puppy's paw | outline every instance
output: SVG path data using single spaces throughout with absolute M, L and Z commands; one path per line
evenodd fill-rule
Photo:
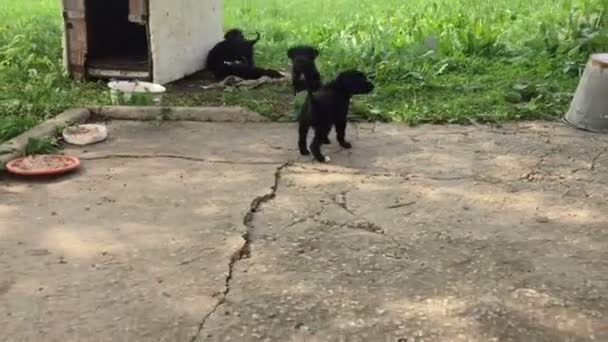
M 342 148 L 343 147 L 345 149 L 350 149 L 352 148 L 352 144 L 349 142 L 344 142 L 340 144 Z
M 302 149 L 301 151 L 300 149 L 300 153 L 302 156 L 306 156 L 310 155 L 310 151 L 308 150 Z
M 327 163 L 331 161 L 330 157 L 322 155 L 320 156 L 314 156 L 314 159 L 312 160 L 315 160 L 320 163 Z

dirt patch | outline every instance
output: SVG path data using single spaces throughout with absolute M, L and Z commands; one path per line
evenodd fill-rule
M 295 108 L 293 92 L 288 82 L 264 84 L 250 89 L 235 88 L 219 89 L 206 89 L 202 88 L 216 82 L 208 71 L 201 71 L 166 86 L 168 95 L 164 101 L 165 105 L 176 106 L 242 106 L 261 114 L 273 120 L 284 121 L 295 121 Z
M 171 83 L 167 85 L 167 89 L 169 93 L 197 93 L 202 92 L 205 90 L 201 87 L 215 83 L 216 81 L 210 71 L 202 70 L 195 73 L 184 78 Z

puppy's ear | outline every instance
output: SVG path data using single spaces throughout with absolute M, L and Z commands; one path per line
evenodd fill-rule
M 290 48 L 289 50 L 288 48 L 287 54 L 288 58 L 293 59 L 295 54 L 295 48 Z
M 311 51 L 313 59 L 316 59 L 319 55 L 320 53 L 318 49 L 314 48 L 313 47 Z
M 349 74 L 347 73 L 341 73 L 336 77 L 335 81 L 336 85 L 341 89 L 345 90 L 349 90 L 351 88 L 352 80 Z

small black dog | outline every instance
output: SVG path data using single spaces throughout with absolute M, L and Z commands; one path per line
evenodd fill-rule
M 329 143 L 328 135 L 334 125 L 337 139 L 342 148 L 349 149 L 353 146 L 345 138 L 345 131 L 347 124 L 347 117 L 352 96 L 359 94 L 368 94 L 374 90 L 374 85 L 362 72 L 355 70 L 349 70 L 339 74 L 336 79 L 323 86 L 315 93 L 309 90 L 306 101 L 302 108 L 299 119 L 299 135 L 298 144 L 301 155 L 310 155 L 311 151 L 316 160 L 320 162 L 326 162 L 330 159 L 321 153 L 321 145 Z M 310 146 L 310 152 L 307 148 L 307 136 L 311 126 L 314 130 L 314 137 Z
M 256 31 L 256 38 L 252 40 L 247 40 L 244 35 L 243 31 L 237 28 L 234 28 L 227 31 L 224 36 L 225 40 L 231 43 L 239 52 L 241 61 L 251 66 L 255 66 L 254 59 L 254 45 L 259 41 L 261 37 L 260 33 Z
M 274 70 L 257 68 L 254 63 L 254 45 L 260 40 L 260 36 L 259 32 L 254 40 L 246 40 L 241 29 L 231 29 L 225 33 L 224 40 L 215 45 L 209 52 L 206 65 L 206 68 L 214 74 L 215 78 L 221 80 L 228 76 L 233 75 L 245 79 L 257 79 L 263 76 L 268 76 L 274 78 L 280 78 L 284 76 Z
M 287 56 L 292 60 L 292 83 L 294 90 L 294 95 L 303 90 L 317 91 L 322 86 L 320 74 L 316 66 L 315 61 L 319 55 L 319 51 L 313 47 L 305 45 L 291 47 L 287 52 Z

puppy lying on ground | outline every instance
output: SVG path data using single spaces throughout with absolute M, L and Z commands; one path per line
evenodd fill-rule
M 226 32 L 224 36 L 224 40 L 216 44 L 209 52 L 207 62 L 209 67 L 213 66 L 222 62 L 239 62 L 254 66 L 253 58 L 254 50 L 254 45 L 259 41 L 260 37 L 258 32 L 255 40 L 246 40 L 242 31 L 242 30 L 235 28 Z
M 232 29 L 225 33 L 225 39 L 214 46 L 209 52 L 206 65 L 207 70 L 211 71 L 216 79 L 221 80 L 229 76 L 236 76 L 245 79 L 258 79 L 263 76 L 267 76 L 273 78 L 279 78 L 283 77 L 278 71 L 256 67 L 254 63 L 254 45 L 260 40 L 260 35 L 258 32 L 255 40 L 246 40 L 243 33 L 240 29 Z
M 330 159 L 321 153 L 321 145 L 330 143 L 328 137 L 331 127 L 335 126 L 337 141 L 344 148 L 349 150 L 352 146 L 345 138 L 345 131 L 347 124 L 347 117 L 352 96 L 359 94 L 368 94 L 374 90 L 374 85 L 362 72 L 355 70 L 349 70 L 339 74 L 336 79 L 323 86 L 315 94 L 309 89 L 306 101 L 302 108 L 299 119 L 299 132 L 298 145 L 301 155 L 309 155 L 311 151 L 315 159 L 320 162 L 326 162 Z M 309 151 L 307 147 L 307 135 L 311 126 L 314 130 L 314 136 Z
M 244 35 L 243 31 L 237 28 L 233 28 L 225 33 L 224 37 L 226 41 L 231 43 L 229 45 L 233 47 L 233 49 L 242 62 L 251 66 L 255 66 L 254 59 L 254 45 L 259 41 L 261 37 L 260 33 L 256 31 L 256 38 L 252 40 L 247 40 Z
M 292 60 L 292 83 L 294 90 L 294 95 L 303 90 L 317 91 L 322 86 L 320 74 L 316 66 L 315 61 L 319 54 L 318 50 L 310 46 L 304 45 L 291 47 L 287 52 L 288 57 Z

